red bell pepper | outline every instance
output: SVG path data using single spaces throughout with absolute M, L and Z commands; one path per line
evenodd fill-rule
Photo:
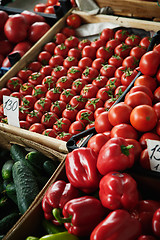
M 147 235 L 152 235 L 153 231 L 152 230 L 152 218 L 155 211 L 159 208 L 160 208 L 160 203 L 159 201 L 151 200 L 140 200 L 138 204 L 131 212 L 130 210 L 130 214 L 135 218 L 139 220 L 142 226 L 142 234 Z
M 98 171 L 96 166 L 97 160 L 97 156 L 93 149 L 82 147 L 77 149 L 76 149 L 71 152 L 67 154 L 65 168 L 66 166 L 66 174 L 69 181 L 72 185 L 88 194 L 93 192 L 98 189 L 99 183 L 101 176 Z
M 155 240 L 157 239 L 153 236 L 149 235 L 142 235 L 136 240 Z
M 158 208 L 153 215 L 152 224 L 153 231 L 156 236 L 159 237 L 160 237 L 160 208 Z
M 47 220 L 53 220 L 51 221 L 55 224 L 59 224 L 58 223 L 56 219 L 54 219 L 52 212 L 53 208 L 58 208 L 63 209 L 64 206 L 68 201 L 77 197 L 79 197 L 79 190 L 72 186 L 73 185 L 62 180 L 58 180 L 51 185 L 50 186 L 47 190 L 42 200 L 42 208 L 44 212 L 44 215 Z
M 134 146 L 129 144 L 124 138 L 120 137 L 115 137 L 117 138 L 112 138 L 107 141 L 108 142 L 104 144 L 100 150 L 97 161 L 97 167 L 100 173 L 103 175 L 107 174 L 108 172 L 115 171 L 122 171 L 133 166 L 135 157 L 134 154 Z
M 125 173 L 114 172 L 110 172 L 103 177 L 102 178 L 99 185 L 100 190 L 99 191 L 99 196 L 103 206 L 111 210 L 115 210 L 121 208 L 123 208 L 129 210 L 133 208 L 138 204 L 139 198 L 139 193 L 137 188 L 137 184 L 136 182 L 129 174 Z
M 118 210 L 113 211 L 107 215 L 107 217 L 97 225 L 91 234 L 90 239 L 91 240 L 135 240 L 140 236 L 141 232 L 141 226 L 140 222 L 136 219 L 132 218 L 130 214 L 126 210 L 122 209 L 118 209 Z
M 59 210 L 54 209 L 53 212 L 54 217 L 61 223 L 64 223 L 65 228 L 69 231 L 68 232 L 77 236 L 89 236 L 92 231 L 95 227 L 103 218 L 106 213 L 106 211 L 99 200 L 91 196 L 85 196 L 71 200 L 65 204 L 65 205 L 62 212 L 64 217 L 63 219 L 60 215 L 60 214 Z

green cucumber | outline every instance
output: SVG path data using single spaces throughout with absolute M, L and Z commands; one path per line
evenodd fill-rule
M 15 184 L 12 182 L 10 182 L 6 187 L 6 194 L 17 206 L 18 204 L 17 200 L 16 191 Z
M 12 160 L 7 160 L 2 167 L 2 172 L 1 170 L 2 174 L 2 178 L 5 180 L 13 179 L 12 178 L 12 167 L 14 163 L 14 161 Z
M 43 163 L 47 160 L 49 160 L 49 158 L 44 155 L 40 152 L 36 151 L 33 151 L 29 152 L 26 156 L 26 160 L 32 165 L 40 170 L 43 170 Z
M 45 219 L 43 219 L 42 222 L 42 226 L 45 232 L 45 234 L 53 234 L 66 231 L 65 227 L 60 225 L 54 225 L 52 222 Z
M 13 179 L 16 189 L 16 191 L 18 206 L 20 213 L 24 214 L 39 192 L 39 188 L 35 177 L 32 172 L 25 164 L 20 161 L 16 161 L 18 162 L 15 162 L 12 168 L 12 171 Z
M 54 162 L 55 161 L 49 160 L 45 161 L 43 164 L 43 168 L 46 174 L 50 177 L 51 177 L 54 172 L 55 171 L 57 167 Z
M 11 213 L 0 220 L 0 234 L 6 234 L 13 226 L 17 221 L 18 220 L 20 216 L 19 213 L 15 212 L 14 212 L 12 213 Z
M 24 147 L 16 144 L 13 144 L 10 149 L 10 153 L 12 158 L 15 162 L 19 161 L 23 161 L 23 162 L 25 161 L 25 157 L 28 152 L 26 151 Z

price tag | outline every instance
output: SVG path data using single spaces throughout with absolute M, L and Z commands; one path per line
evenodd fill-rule
M 19 120 L 19 99 L 15 97 L 7 96 L 3 96 L 3 103 L 4 115 L 7 116 L 8 124 L 13 126 L 20 127 Z
M 160 141 L 147 139 L 147 146 L 149 157 L 151 170 L 155 171 L 160 172 Z

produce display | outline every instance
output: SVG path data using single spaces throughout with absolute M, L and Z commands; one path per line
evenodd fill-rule
M 5 11 L 1 10 L 0 11 L 0 20 L 1 18 L 0 27 L 0 67 L 11 67 L 11 64 L 8 58 L 8 54 L 19 53 L 21 58 L 46 32 L 50 29 L 50 26 L 46 21 L 44 17 L 37 14 L 36 13 L 25 10 L 20 13 L 14 14 L 10 14 Z
M 12 227 L 22 215 L 26 212 L 30 205 L 52 175 L 55 170 L 59 164 L 59 162 L 56 158 L 53 160 L 47 157 L 41 153 L 32 149 L 27 149 L 17 144 L 13 144 L 9 150 L 4 149 L 0 148 L 0 155 L 1 159 L 0 164 L 1 173 L 0 182 L 0 210 L 1 214 L 0 219 L 0 238 L 1 240 L 4 236 Z

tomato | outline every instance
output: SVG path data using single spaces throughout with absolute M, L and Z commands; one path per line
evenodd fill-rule
M 34 109 L 34 105 L 37 100 L 35 96 L 31 95 L 26 95 L 22 98 L 21 102 L 21 106 L 23 106 L 29 110 L 27 111 L 30 111 Z
M 40 122 L 43 114 L 42 113 L 42 112 L 36 110 L 32 110 L 31 112 L 27 114 L 26 118 L 26 122 L 27 121 L 31 124 Z
M 78 64 L 78 59 L 77 58 L 68 56 L 68 57 L 65 58 L 63 62 L 63 66 L 68 69 L 73 66 L 77 66 Z
M 100 107 L 96 109 L 94 113 L 94 119 L 96 119 L 99 115 L 101 113 L 106 111 L 107 110 L 103 107 Z
M 120 78 L 121 78 L 122 74 L 127 70 L 125 67 L 121 66 L 117 68 L 114 74 L 115 77 Z
M 157 87 L 155 91 L 154 92 L 154 101 L 155 103 L 160 101 L 160 87 Z
M 53 102 L 57 101 L 58 100 L 59 100 L 60 95 L 62 91 L 59 87 L 57 87 L 49 89 L 46 93 L 46 97 L 48 98 Z
M 34 87 L 35 86 L 28 82 L 25 83 L 20 86 L 19 92 L 24 96 L 27 95 L 31 95 L 32 93 L 32 91 Z
M 132 111 L 130 117 L 130 121 L 133 127 L 139 131 L 142 132 L 151 131 L 156 125 L 157 121 L 157 117 L 156 113 L 153 108 L 152 106 L 146 105 L 142 105 L 135 107 Z
M 158 119 L 160 119 L 160 102 L 158 102 L 154 104 L 153 107 L 156 113 Z
M 43 85 L 36 85 L 32 91 L 32 95 L 36 97 L 38 99 L 42 97 L 45 97 L 47 90 L 47 88 Z
M 72 122 L 76 120 L 76 116 L 78 112 L 78 110 L 74 107 L 73 107 L 69 104 L 67 104 L 65 109 L 64 109 L 62 113 L 62 117 L 68 118 L 71 122 Z
M 46 98 L 43 98 L 43 97 L 39 99 L 35 102 L 34 107 L 35 110 L 40 111 L 43 113 L 48 112 L 50 110 L 51 104 L 52 103 L 50 99 Z
M 130 114 L 132 110 L 132 108 L 128 105 L 123 102 L 119 102 L 121 103 L 118 103 L 111 108 L 108 112 L 108 118 L 110 122 L 113 126 L 123 123 L 129 123 L 130 121 Z
M 82 39 L 84 40 L 80 40 L 80 42 L 78 44 L 78 49 L 82 50 L 85 46 L 87 46 L 91 44 L 91 41 L 88 39 Z
M 79 15 L 75 14 L 71 14 L 67 17 L 66 21 L 67 25 L 73 28 L 78 28 L 81 24 L 81 19 Z
M 42 134 L 42 133 L 45 129 L 44 125 L 40 123 L 35 123 L 31 125 L 29 129 L 29 131 L 34 132 L 41 134 Z
M 129 36 L 129 32 L 125 29 L 120 29 L 116 31 L 114 37 L 116 39 L 121 40 L 119 41 L 124 42 L 127 37 Z
M 13 92 L 13 94 L 12 92 L 10 96 L 13 97 L 15 97 L 19 99 L 20 101 L 22 99 L 23 95 L 21 93 L 17 92 Z
M 6 38 L 5 40 L 1 40 L 0 43 L 0 54 L 1 54 L 5 57 L 7 55 L 12 51 L 13 47 L 12 43 L 8 40 Z
M 126 90 L 127 86 L 121 85 L 117 87 L 114 92 L 114 95 L 117 99 L 118 98 L 122 95 L 125 90 Z
M 145 169 L 149 169 L 150 170 L 151 169 L 150 164 L 149 156 L 147 147 L 146 149 L 144 149 L 141 153 L 139 161 L 141 167 Z
M 33 72 L 28 78 L 28 82 L 35 86 L 42 83 L 43 78 L 44 80 L 45 75 L 39 72 Z
M 56 87 L 60 89 L 61 90 L 62 90 L 66 89 L 71 88 L 73 82 L 72 78 L 71 78 L 67 76 L 63 76 L 59 78 L 56 83 Z
M 121 81 L 122 85 L 127 86 L 129 86 L 132 81 L 133 81 L 137 74 L 137 71 L 136 70 L 132 70 L 128 69 L 126 70 L 125 70 L 121 77 Z
M 82 94 L 82 97 L 89 99 L 95 97 L 97 93 L 98 89 L 99 88 L 91 84 L 86 84 L 88 85 L 85 85 L 82 89 L 80 93 L 81 96 Z
M 13 51 L 23 51 L 24 53 L 28 51 L 32 46 L 32 44 L 28 41 L 22 41 L 24 42 L 17 43 L 13 49 Z
M 63 66 L 58 66 L 56 67 L 52 70 L 51 75 L 58 79 L 62 77 L 65 77 L 67 74 L 67 68 L 66 68 Z
M 48 90 L 54 88 L 56 84 L 57 80 L 55 77 L 51 76 L 45 76 L 47 77 L 43 78 L 42 82 L 42 86 L 43 84 Z
M 47 65 L 48 64 L 50 59 L 52 56 L 49 52 L 45 51 L 41 51 L 38 56 L 37 59 L 42 65 Z
M 54 43 L 57 45 L 64 43 L 64 42 L 67 37 L 62 33 L 58 33 L 60 32 L 56 33 L 56 34 L 53 39 Z
M 152 132 L 146 132 L 148 133 L 143 133 L 139 140 L 140 143 L 142 148 L 144 149 L 147 148 L 147 139 L 155 140 L 160 141 L 160 136 L 159 136 L 156 134 Z
M 49 60 L 49 65 L 53 68 L 60 66 L 64 65 L 63 64 L 64 58 L 60 55 L 56 55 L 52 56 Z
M 131 107 L 134 108 L 139 105 L 145 105 L 143 104 L 147 105 L 152 106 L 152 101 L 151 99 L 145 92 L 141 91 L 135 91 L 137 92 L 130 93 L 125 96 L 125 98 L 124 102 Z
M 45 22 L 36 22 L 32 24 L 29 29 L 28 34 L 28 38 L 30 42 L 35 43 L 50 29 L 50 25 Z
M 19 108 L 19 120 L 25 120 L 28 113 L 28 109 L 25 107 L 20 105 Z
M 51 75 L 52 69 L 53 68 L 49 65 L 45 65 L 40 69 L 40 73 L 45 74 L 43 75 L 47 76 Z
M 129 56 L 130 50 L 131 50 L 131 46 L 128 45 L 124 43 L 122 43 L 118 45 L 114 50 L 114 54 L 116 54 L 123 58 L 123 59 L 128 56 Z
M 129 92 L 130 93 L 132 93 L 138 91 L 142 91 L 146 93 L 151 99 L 152 101 L 153 99 L 153 93 L 152 92 L 147 86 L 143 85 L 136 85 L 138 86 L 133 86 Z
M 98 78 L 99 73 L 98 70 L 91 67 L 87 67 L 85 68 L 87 69 L 83 70 L 81 78 L 82 76 L 82 80 L 83 79 L 89 83 L 91 83 L 97 76 Z
M 108 78 L 104 76 L 100 76 L 99 74 L 99 76 L 95 78 L 92 82 L 92 84 L 100 89 L 101 88 L 105 86 L 108 80 Z
M 114 30 L 109 28 L 104 28 L 106 29 L 103 29 L 100 35 L 100 39 L 107 41 L 113 38 L 114 38 Z
M 139 161 L 139 158 L 142 151 L 142 148 L 140 142 L 134 139 L 126 139 L 126 140 L 129 145 L 133 145 L 134 153 L 135 157 L 135 161 Z
M 56 55 L 60 55 L 64 58 L 67 57 L 69 49 L 68 46 L 64 45 L 64 43 L 60 43 L 62 44 L 57 45 L 54 50 L 54 54 Z
M 58 0 L 47 0 L 47 6 L 52 6 L 57 4 L 58 2 Z
M 139 64 L 140 70 L 144 75 L 154 76 L 156 73 L 160 63 L 160 54 L 156 51 L 150 51 L 146 53 L 142 56 L 142 57 Z
M 92 41 L 90 45 L 96 49 L 96 50 L 101 47 L 104 46 L 105 46 L 106 41 L 99 38 L 100 39 L 96 39 Z
M 6 87 L 12 91 L 17 91 L 15 92 L 19 91 L 20 87 L 23 83 L 23 81 L 18 77 L 11 77 L 7 82 L 6 86 L 8 86 Z
M 106 111 L 104 112 L 103 112 L 100 114 L 99 115 L 95 120 L 95 129 L 97 133 L 102 133 L 108 131 L 110 131 L 112 128 L 112 126 L 109 121 L 108 116 L 108 112 Z
M 72 136 L 72 134 L 64 132 L 59 133 L 56 137 L 56 139 L 57 139 L 67 142 Z
M 72 97 L 76 95 L 76 92 L 72 89 L 68 88 L 70 89 L 64 89 L 61 94 L 59 99 L 67 103 L 69 103 Z
M 33 72 L 39 72 L 40 68 L 41 70 L 42 64 L 41 63 L 37 61 L 35 61 L 31 62 L 28 66 L 28 69 L 32 71 Z
M 97 91 L 96 98 L 98 98 L 102 100 L 104 102 L 110 98 L 110 93 L 107 87 L 103 87 L 101 88 Z
M 78 38 L 74 36 L 71 36 L 67 38 L 64 43 L 66 47 L 67 46 L 70 50 L 72 48 L 78 47 L 79 41 L 79 39 Z
M 123 59 L 118 55 L 111 55 L 113 56 L 108 59 L 108 63 L 111 65 L 113 65 L 117 68 L 121 66 L 123 61 Z
M 102 58 L 95 58 L 97 59 L 93 60 L 92 65 L 91 64 L 92 68 L 94 68 L 98 70 L 100 70 L 103 65 L 101 65 L 105 63 L 105 60 Z
M 69 128 L 69 133 L 73 135 L 75 135 L 85 130 L 85 127 L 82 122 L 78 121 L 74 121 L 73 124 L 72 122 Z
M 41 123 L 46 127 L 44 128 L 53 128 L 53 124 L 57 121 L 58 117 L 55 113 L 49 112 L 45 112 L 47 113 L 44 113 L 41 119 Z
M 32 70 L 31 70 L 27 68 L 28 69 L 22 69 L 18 71 L 17 76 L 22 79 L 23 82 L 26 82 L 27 81 L 29 76 L 32 74 Z
M 27 22 L 28 25 L 31 25 L 35 22 L 45 22 L 45 18 L 39 14 L 37 14 L 37 13 L 26 10 L 23 10 L 21 13 L 25 18 Z
M 4 88 L 0 89 L 0 101 L 3 102 L 3 95 L 10 96 L 11 92 L 11 90 L 6 87 L 2 87 Z
M 48 128 L 46 129 L 42 132 L 42 136 L 43 135 L 51 137 L 56 138 L 57 135 L 56 134 L 55 130 Z
M 160 120 L 157 121 L 156 129 L 156 133 L 160 136 Z
M 94 121 L 90 122 L 90 123 L 86 125 L 85 130 L 95 127 L 95 122 Z
M 91 110 L 93 113 L 97 108 L 102 107 L 103 107 L 103 101 L 99 98 L 92 98 L 88 99 L 88 100 L 85 105 L 85 109 Z
M 2 10 L 0 10 L 0 20 L 1 18 L 0 27 L 0 31 L 2 31 L 7 20 L 8 20 L 8 16 L 9 17 L 7 12 Z
M 27 38 L 28 26 L 24 16 L 21 14 L 14 14 L 9 17 L 4 26 L 4 32 L 6 36 L 9 41 L 14 43 L 18 43 L 25 40 Z
M 64 132 L 68 132 L 69 130 L 69 128 L 71 124 L 70 120 L 66 118 L 63 117 L 59 119 L 53 124 L 53 129 L 58 133 Z
M 150 76 L 144 75 L 139 76 L 136 80 L 135 79 L 134 86 L 144 85 L 148 87 L 152 92 L 155 91 L 156 87 L 157 89 L 157 82 L 155 78 Z
M 49 52 L 52 56 L 54 54 L 54 50 L 56 46 L 57 45 L 53 42 L 48 42 L 44 45 L 43 50 Z
M 24 129 L 29 130 L 30 124 L 30 123 L 24 120 L 21 120 L 20 122 L 19 120 L 20 128 Z
M 85 106 L 85 102 L 86 104 L 87 99 L 81 95 L 77 95 L 75 96 L 70 100 L 69 104 L 73 107 L 74 107 L 78 110 L 80 110 L 84 108 Z
M 78 63 L 78 66 L 82 69 L 84 70 L 86 67 L 91 67 L 92 65 L 92 59 L 88 57 L 84 57 L 80 59 Z
M 94 60 L 96 56 L 96 49 L 94 47 L 90 46 L 85 46 L 82 50 L 82 57 L 88 57 Z
M 75 36 L 75 29 L 67 27 L 64 27 L 64 29 L 63 27 L 61 31 L 66 37 Z
M 67 74 L 68 77 L 73 79 L 74 80 L 78 79 L 76 78 L 81 78 L 82 72 L 84 70 L 77 66 L 72 66 L 72 67 L 68 69 Z
M 139 60 L 137 59 L 133 56 L 128 56 L 123 60 L 122 65 L 123 66 L 127 68 L 130 68 L 132 70 L 136 68 L 138 66 Z
M 72 84 L 72 87 L 71 87 L 78 95 L 80 93 L 82 89 L 87 83 L 84 79 L 79 78 L 75 80 L 74 80 Z
M 137 35 L 133 34 L 129 35 L 125 40 L 125 44 L 129 45 L 133 47 L 139 45 L 140 41 L 141 41 L 141 37 Z
M 44 11 L 44 13 L 49 14 L 55 14 L 54 6 L 47 6 Z
M 111 79 L 110 77 L 106 84 L 106 88 L 108 89 L 108 93 L 113 95 L 115 90 L 119 85 L 120 87 L 121 81 L 119 78 L 112 77 Z
M 109 47 L 105 47 L 103 46 L 99 48 L 98 48 L 96 52 L 96 58 L 101 58 L 105 59 L 106 62 L 113 54 L 113 50 Z
M 91 150 L 92 148 L 94 152 L 98 155 L 101 148 L 110 138 L 106 136 L 106 135 L 102 133 L 97 133 L 99 134 L 96 134 L 90 138 L 87 144 L 87 147 L 91 148 Z
M 160 68 L 159 67 L 156 74 L 156 78 L 158 82 L 159 84 L 160 82 Z
M 77 48 L 71 48 L 70 50 L 69 48 L 68 55 L 68 56 L 77 58 L 78 59 L 82 58 L 81 57 L 81 50 Z
M 58 117 L 61 117 L 63 111 L 66 107 L 66 103 L 64 101 L 58 100 L 54 102 L 53 102 L 51 106 L 50 111 L 51 112 L 55 113 Z
M 155 46 L 154 46 L 153 50 L 158 52 L 159 54 L 160 52 L 160 44 L 159 44 Z
M 136 46 L 131 49 L 130 54 L 131 56 L 135 57 L 135 58 L 140 60 L 141 57 L 146 53 L 146 49 L 140 45 L 138 46 Z
M 44 3 L 37 3 L 34 7 L 34 12 L 44 12 L 45 8 L 46 8 L 46 4 Z
M 147 37 L 143 37 L 140 42 L 140 46 L 141 46 L 147 49 L 149 46 L 151 41 L 151 37 L 149 36 L 145 36 Z
M 116 69 L 117 68 L 113 65 L 108 64 L 104 65 L 100 70 L 100 74 L 103 76 L 107 76 L 105 77 L 109 78 L 113 77 Z
M 117 46 L 122 43 L 121 42 L 119 39 L 115 38 L 113 39 L 112 39 L 108 41 L 107 40 L 106 46 L 107 48 L 110 47 L 110 49 L 114 50 L 116 46 Z
M 87 109 L 82 109 L 77 113 L 76 117 L 76 121 L 78 121 L 82 122 L 85 127 L 86 125 L 94 120 L 94 116 L 92 111 Z
M 133 139 L 137 140 L 138 138 L 138 134 L 134 127 L 129 124 L 123 123 L 121 124 L 115 125 L 111 130 L 111 138 L 116 137 L 122 137 L 126 139 Z

